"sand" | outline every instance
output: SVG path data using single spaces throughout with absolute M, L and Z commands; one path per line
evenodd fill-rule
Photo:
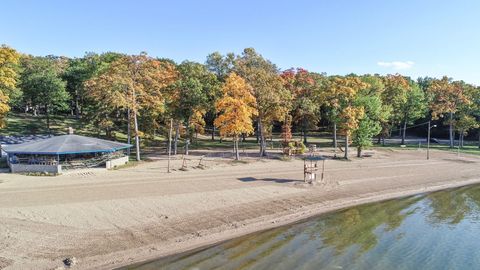
M 286 161 L 267 159 L 246 158 L 247 163 L 233 163 L 220 157 L 204 159 L 205 169 L 194 169 L 198 161 L 189 161 L 189 170 L 166 173 L 166 161 L 161 159 L 141 164 L 135 167 L 112 171 L 94 170 L 68 173 L 57 177 L 40 177 L 4 174 L 0 174 L 0 268 L 11 269 L 63 269 L 63 259 L 75 256 L 77 263 L 71 269 L 109 269 L 184 251 L 249 233 L 290 223 L 326 212 L 354 205 L 393 198 L 480 182 L 480 157 L 435 151 L 431 152 L 432 159 L 426 161 L 424 150 L 376 150 L 371 157 L 348 161 L 326 160 L 325 184 L 303 185 L 303 160 Z M 173 161 L 173 168 L 179 168 L 181 161 Z

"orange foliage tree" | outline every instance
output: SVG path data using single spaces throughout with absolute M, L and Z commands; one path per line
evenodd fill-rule
M 345 136 L 345 148 L 344 157 L 348 160 L 348 154 L 349 138 L 354 130 L 358 127 L 359 119 L 363 117 L 364 113 L 363 108 L 355 107 L 353 103 L 359 90 L 366 88 L 369 85 L 365 83 L 358 77 L 352 76 L 346 77 L 332 77 L 327 84 L 326 91 L 324 91 L 325 99 L 327 106 L 336 113 L 332 118 L 334 125 L 334 133 L 336 138 L 336 130 L 338 124 L 340 128 L 340 132 Z
M 110 111 L 121 110 L 127 110 L 129 118 L 133 115 L 134 132 L 136 148 L 136 158 L 140 161 L 140 151 L 139 134 L 137 117 L 140 111 L 148 112 L 152 115 L 157 114 L 151 112 L 159 112 L 163 111 L 164 105 L 164 89 L 175 81 L 177 77 L 175 66 L 168 62 L 156 60 L 143 53 L 139 55 L 124 56 L 115 61 L 100 75 L 89 80 L 85 83 L 88 97 L 103 106 L 101 113 L 105 113 L 107 119 Z
M 433 80 L 428 90 L 428 94 L 429 94 L 432 101 L 430 105 L 431 113 L 433 119 L 437 119 L 444 116 L 444 114 L 448 114 L 449 118 L 447 122 L 449 125 L 449 135 L 450 147 L 454 147 L 454 121 L 453 117 L 454 115 L 462 104 L 468 104 L 471 102 L 467 96 L 465 92 L 465 84 L 462 82 L 452 82 L 448 77 L 444 76 L 441 80 Z
M 13 49 L 4 45 L 0 46 L 0 127 L 4 127 L 4 118 L 10 109 L 9 102 L 9 97 L 8 93 L 16 86 L 18 74 L 17 73 L 17 69 L 19 62 L 20 55 Z
M 255 97 L 251 93 L 251 87 L 246 83 L 244 79 L 234 73 L 231 73 L 226 80 L 222 88 L 223 96 L 216 104 L 216 109 L 219 114 L 219 116 L 215 119 L 214 124 L 219 130 L 221 136 L 232 136 L 234 144 L 235 159 L 239 160 L 239 156 L 238 139 L 241 134 L 249 134 L 253 133 L 252 117 L 257 114 Z

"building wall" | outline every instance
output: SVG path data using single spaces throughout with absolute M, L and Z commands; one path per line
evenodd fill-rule
M 128 156 L 125 156 L 123 157 L 111 160 L 106 162 L 106 168 L 109 169 L 116 168 L 114 167 L 121 166 L 127 164 L 129 160 Z
M 61 165 L 39 165 L 19 164 L 10 164 L 10 168 L 12 173 L 21 173 L 40 172 L 38 173 L 44 172 L 56 174 L 61 174 L 62 170 Z

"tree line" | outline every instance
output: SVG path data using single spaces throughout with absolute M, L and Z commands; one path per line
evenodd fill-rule
M 225 55 L 215 52 L 207 56 L 204 63 L 188 61 L 177 63 L 170 59 L 152 57 L 144 53 L 133 55 L 110 52 L 100 54 L 88 53 L 79 58 L 52 56 L 41 57 L 23 54 L 3 44 L 0 48 L 0 119 L 3 126 L 10 110 L 45 116 L 46 126 L 50 131 L 50 116 L 67 113 L 88 123 L 109 137 L 115 132 L 128 133 L 128 141 L 134 137 L 137 159 L 140 159 L 140 138 L 153 136 L 172 121 L 174 129 L 173 151 L 176 155 L 179 138 L 194 140 L 197 134 L 205 133 L 207 126 L 211 127 L 212 141 L 217 130 L 222 138 L 229 137 L 233 139 L 235 152 L 238 159 L 238 141 L 255 132 L 258 139 L 261 157 L 267 154 L 267 139 L 271 136 L 273 124 L 283 125 L 282 130 L 290 132 L 292 128 L 302 132 L 304 143 L 307 143 L 307 131 L 318 129 L 321 120 L 332 132 L 334 149 L 338 148 L 338 137 L 342 138 L 346 159 L 349 145 L 357 147 L 357 155 L 361 156 L 362 150 L 371 145 L 375 136 L 380 143 L 390 136 L 395 129 L 401 129 L 401 140 L 404 145 L 408 127 L 420 119 L 441 120 L 449 127 L 449 144 L 453 148 L 455 135 L 459 136 L 461 144 L 470 130 L 479 128 L 478 121 L 480 117 L 480 88 L 462 81 L 456 81 L 446 76 L 439 78 L 422 77 L 415 79 L 399 74 L 382 76 L 377 74 L 333 76 L 300 68 L 281 70 L 273 63 L 251 48 L 245 48 L 241 54 L 229 53 Z M 282 134 L 286 144 L 292 139 L 290 134 Z

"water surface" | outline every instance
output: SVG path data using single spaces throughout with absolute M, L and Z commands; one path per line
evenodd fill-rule
M 328 214 L 300 223 L 253 234 L 228 241 L 218 245 L 188 253 L 176 255 L 129 267 L 128 269 L 148 270 L 153 269 L 304 269 L 462 269 L 475 269 L 480 267 L 480 186 L 467 187 L 355 207 Z

